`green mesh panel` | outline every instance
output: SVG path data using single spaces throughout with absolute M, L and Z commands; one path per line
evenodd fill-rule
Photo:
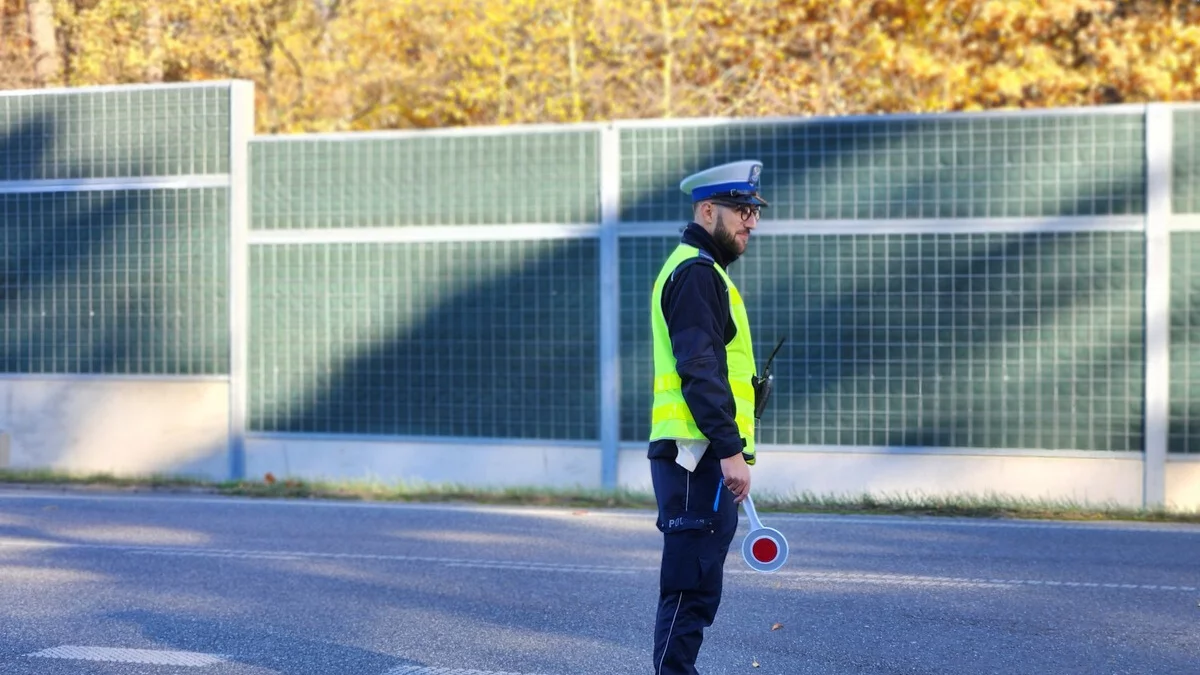
M 1137 214 L 1144 212 L 1144 120 L 1140 114 L 1084 114 L 1080 115 L 926 117 L 901 120 L 845 120 L 627 129 L 621 130 L 621 219 L 632 221 L 686 221 L 690 215 L 690 199 L 677 188 L 682 177 L 716 164 L 744 159 L 763 160 L 762 191 L 770 204 L 764 225 L 771 219 L 872 219 L 1028 217 Z
M 226 189 L 192 189 L 186 190 L 120 191 L 25 194 L 0 194 L 0 328 L 0 371 L 14 373 L 224 374 L 228 372 L 228 206 Z
M 531 242 L 293 245 L 258 246 L 252 249 L 250 374 L 251 390 L 250 427 L 258 431 L 549 439 L 597 439 L 598 371 L 598 242 L 594 240 Z
M 1175 453 L 1200 453 L 1200 232 L 1176 232 L 1171 234 L 1170 327 L 1169 451 Z
M 593 223 L 599 221 L 598 133 L 589 131 L 450 136 L 434 135 L 416 137 L 269 141 L 251 143 L 252 200 L 252 226 L 261 229 L 367 227 L 422 225 L 545 223 Z
M 230 88 L 226 85 L 84 91 L 47 94 L 0 95 L 0 181 L 107 178 L 221 174 L 229 172 Z
M 1173 126 L 1172 199 L 1174 213 L 1200 214 L 1200 108 L 1175 110 L 1173 114 Z
M 1142 450 L 1143 360 L 1143 257 L 1140 233 L 1086 233 L 1082 234 L 999 234 L 784 236 L 758 240 L 730 272 L 747 301 L 760 367 L 780 335 L 789 338 L 776 360 L 776 388 L 759 432 L 761 442 L 783 444 L 1106 450 Z M 676 238 L 622 240 L 622 439 L 643 442 L 648 434 L 652 361 L 649 332 L 649 287 Z

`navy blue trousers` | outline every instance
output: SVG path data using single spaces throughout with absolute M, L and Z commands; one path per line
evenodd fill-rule
M 664 538 L 660 576 L 660 591 L 654 636 L 654 675 L 697 675 L 695 664 L 703 639 L 704 629 L 712 625 L 721 601 L 725 560 L 738 523 L 738 507 L 733 501 L 733 494 L 724 486 L 719 461 L 705 456 L 691 474 L 671 459 L 650 459 L 652 479 L 658 507 L 658 527 Z

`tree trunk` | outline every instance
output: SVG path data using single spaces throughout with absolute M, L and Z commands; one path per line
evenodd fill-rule
M 568 24 L 569 33 L 568 54 L 570 90 L 572 105 L 572 121 L 579 122 L 583 120 L 583 106 L 580 88 L 580 82 L 578 58 L 577 31 L 575 11 L 575 7 L 572 5 L 568 7 L 566 20 Z
M 18 41 L 13 39 L 17 31 L 13 21 L 10 17 L 9 12 L 9 4 L 10 0 L 0 0 L 0 59 L 5 65 L 5 71 L 10 67 L 11 57 L 10 51 L 12 43 Z
M 663 106 L 662 117 L 672 117 L 672 99 L 673 63 L 674 58 L 672 34 L 669 9 L 667 0 L 659 0 L 661 24 L 663 34 L 664 54 L 662 68 L 663 96 L 662 100 Z
M 34 63 L 34 71 L 39 84 L 43 86 L 60 83 L 62 63 L 56 32 L 52 0 L 27 0 L 27 6 L 31 44 L 31 52 Z
M 146 82 L 162 82 L 164 75 L 163 20 L 162 12 L 158 0 L 147 0 L 145 8 L 145 46 L 147 57 L 145 72 Z

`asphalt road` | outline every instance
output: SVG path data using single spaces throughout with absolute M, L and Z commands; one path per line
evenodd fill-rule
M 327 675 L 616 675 L 653 673 L 650 651 L 660 539 L 650 512 L 422 505 L 378 505 L 166 496 L 97 495 L 0 489 L 0 673 L 254 675 L 272 673 Z M 1081 524 L 886 517 L 793 516 L 763 513 L 764 524 L 782 530 L 792 549 L 786 567 L 774 574 L 751 573 L 736 551 L 728 558 L 725 601 L 706 638 L 699 665 L 703 674 L 1067 673 L 1159 675 L 1200 673 L 1200 526 L 1142 524 Z M 735 548 L 748 530 L 744 513 Z

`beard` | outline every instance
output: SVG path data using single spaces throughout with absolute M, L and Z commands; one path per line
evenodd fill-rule
M 714 240 L 728 253 L 735 258 L 744 253 L 744 249 L 740 243 L 727 227 L 722 214 L 718 212 L 713 234 Z

